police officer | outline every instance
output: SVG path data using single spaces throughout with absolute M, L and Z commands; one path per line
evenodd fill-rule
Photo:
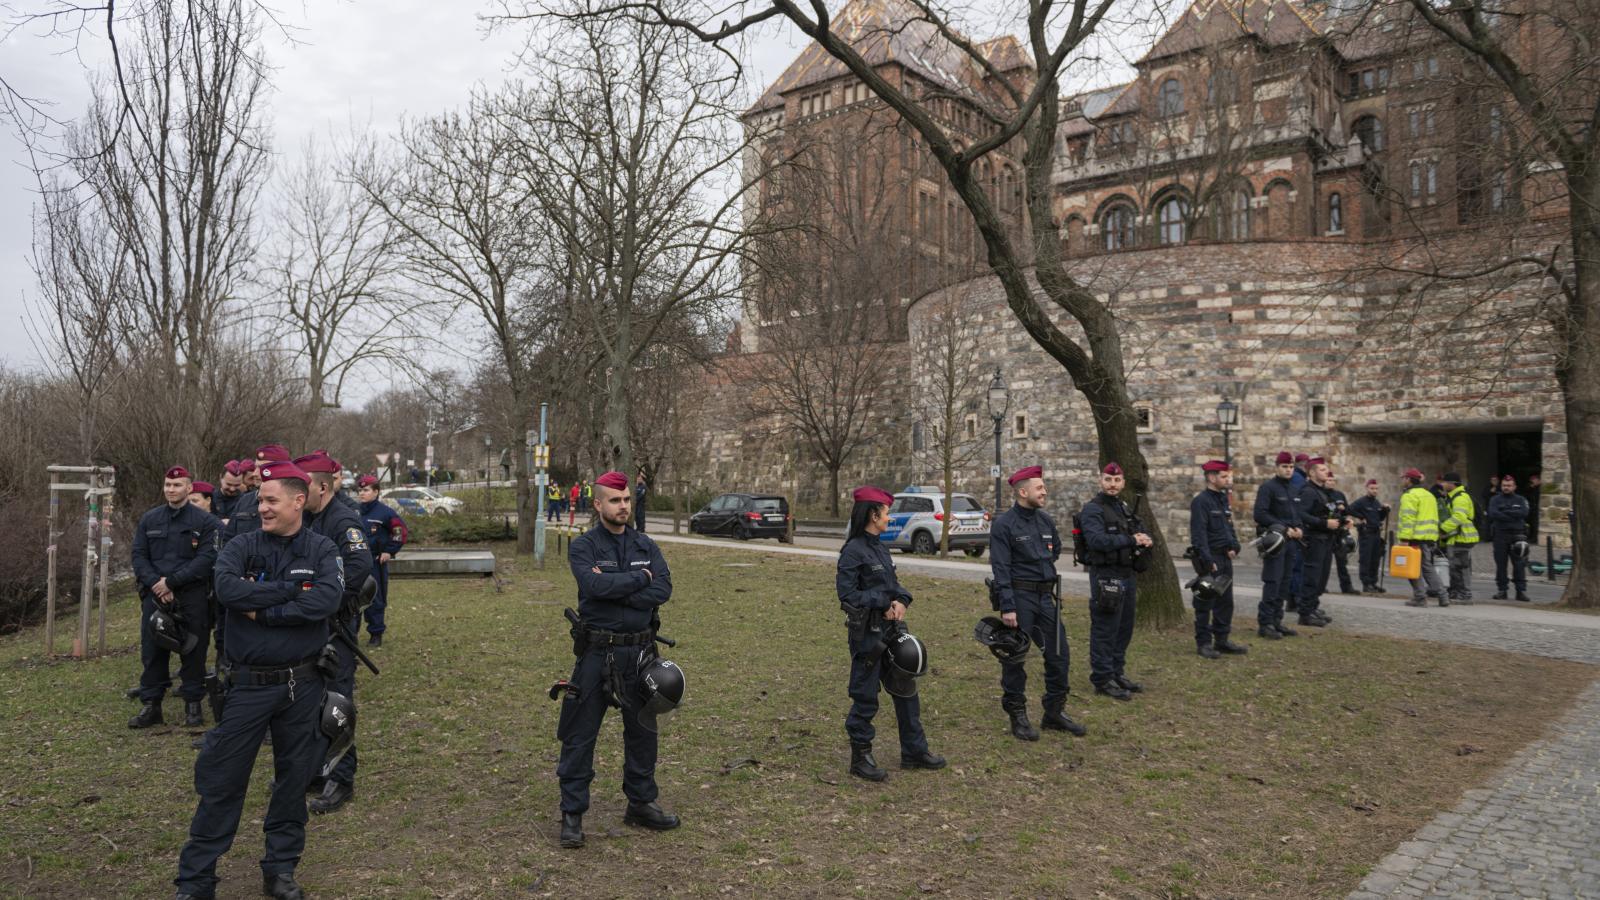
M 171 683 L 170 651 L 156 642 L 150 618 L 158 608 L 180 620 L 187 634 L 199 637 L 191 651 L 180 655 L 180 693 L 185 703 L 185 727 L 203 725 L 201 700 L 205 697 L 205 665 L 208 648 L 209 617 L 208 594 L 217 553 L 217 522 L 211 515 L 189 501 L 192 484 L 190 473 L 180 465 L 167 469 L 163 483 L 164 503 L 146 512 L 139 521 L 132 544 L 132 566 L 141 594 L 141 659 L 143 668 L 138 693 L 143 708 L 128 722 L 129 728 L 140 729 L 163 723 L 161 703 Z
M 256 449 L 254 460 L 241 462 L 241 470 L 244 474 L 247 491 L 230 508 L 229 522 L 222 529 L 222 542 L 225 546 L 232 538 L 261 527 L 258 512 L 259 500 L 255 488 L 249 486 L 253 479 L 259 486 L 260 468 L 270 462 L 284 463 L 291 462 L 293 457 L 282 444 L 266 444 Z M 247 462 L 250 468 L 244 468 Z
M 388 563 L 401 551 L 408 537 L 406 525 L 399 513 L 379 500 L 379 480 L 373 475 L 362 475 L 358 481 L 358 495 L 361 515 L 365 523 L 369 547 L 374 557 L 374 572 L 377 588 L 373 601 L 367 608 L 364 615 L 370 635 L 368 645 L 374 647 L 381 646 L 383 634 L 386 630 L 385 612 L 387 599 Z
M 1338 578 L 1341 594 L 1356 594 L 1348 567 L 1348 558 L 1351 547 L 1347 544 L 1350 534 L 1348 525 L 1336 534 L 1333 546 L 1334 573 Z M 1341 520 L 1348 518 L 1352 526 L 1355 518 L 1349 513 L 1349 501 L 1347 495 L 1338 488 L 1336 474 L 1331 468 L 1325 479 L 1325 487 L 1332 499 Z
M 848 693 L 853 702 L 844 724 L 852 749 L 850 774 L 874 782 L 886 780 L 889 772 L 878 766 L 872 754 L 873 719 L 878 709 L 886 640 L 903 625 L 912 596 L 899 585 L 889 551 L 878 538 L 888 525 L 893 496 L 875 487 L 865 486 L 855 490 L 848 532 L 837 564 L 836 591 L 846 616 L 851 664 Z M 914 694 L 908 697 L 893 696 L 900 743 L 902 769 L 941 769 L 947 764 L 943 758 L 930 752 L 920 719 L 920 698 Z
M 242 466 L 238 460 L 228 460 L 218 486 L 218 491 L 213 497 L 213 515 L 217 517 L 220 526 L 225 529 L 246 492 Z
M 338 552 L 332 542 L 302 524 L 309 476 L 291 464 L 271 463 L 263 467 L 258 510 L 261 528 L 236 537 L 224 547 L 216 564 L 215 589 L 228 621 L 228 687 L 222 720 L 206 734 L 195 767 L 195 788 L 200 798 L 178 861 L 177 898 L 213 898 L 217 882 L 216 863 L 234 841 L 255 760 L 265 737 L 271 733 L 275 776 L 263 822 L 266 851 L 261 863 L 264 894 L 280 900 L 299 900 L 305 896 L 293 876 L 303 850 L 306 819 L 305 787 L 328 750 L 318 723 L 325 687 L 315 664 L 328 639 L 328 620 L 338 609 L 343 588 Z
M 1299 492 L 1299 508 L 1305 539 L 1303 555 L 1304 569 L 1298 605 L 1298 625 L 1323 628 L 1333 620 L 1321 608 L 1321 597 L 1325 590 L 1330 576 L 1334 542 L 1350 521 L 1341 515 L 1326 483 L 1330 468 L 1322 456 L 1308 459 L 1307 468 L 1308 481 Z
M 306 526 L 334 543 L 341 557 L 344 582 L 340 609 L 328 624 L 353 643 L 360 625 L 360 593 L 373 568 L 373 558 L 367 542 L 365 525 L 353 504 L 341 496 L 339 482 L 340 465 L 324 451 L 318 450 L 294 460 L 294 464 L 309 476 L 309 489 L 303 513 Z M 357 751 L 353 743 L 326 780 L 314 779 L 309 789 L 320 792 L 310 803 L 310 812 L 320 815 L 335 811 L 354 797 L 354 784 L 357 767 Z M 356 659 L 350 643 L 336 639 L 332 643 L 338 655 L 338 670 L 329 687 L 354 701 Z
M 211 483 L 203 481 L 192 481 L 191 490 L 188 498 L 189 502 L 215 518 L 213 510 L 213 497 L 215 493 L 215 488 Z
M 1137 517 L 1119 495 L 1125 487 L 1125 474 L 1117 462 L 1108 462 L 1100 473 L 1100 492 L 1084 505 L 1079 517 L 1090 578 L 1090 650 L 1091 680 L 1097 693 L 1127 702 L 1143 687 L 1125 676 L 1126 652 L 1131 639 L 1136 613 L 1135 574 L 1147 568 L 1152 540 Z
M 1507 599 L 1508 587 L 1514 583 L 1516 591 L 1515 600 L 1528 603 L 1526 572 L 1527 556 L 1512 553 L 1513 544 L 1529 541 L 1528 521 L 1531 513 L 1529 501 L 1516 492 L 1517 482 L 1515 477 L 1508 474 L 1500 481 L 1499 492 L 1490 501 L 1486 513 L 1492 534 L 1497 592 L 1493 598 L 1499 600 Z M 1511 577 L 1508 582 L 1507 569 L 1508 560 L 1511 568 Z
M 1007 479 L 1014 492 L 1015 504 L 995 519 L 991 526 L 989 548 L 995 598 L 1004 623 L 1028 636 L 1041 650 L 1044 660 L 1043 727 L 1082 736 L 1087 730 L 1062 712 L 1068 691 L 1069 648 L 1059 609 L 1059 584 L 1055 564 L 1061 553 L 1059 530 L 1044 508 L 1048 492 L 1039 466 L 1028 466 L 1016 471 Z M 1010 717 L 1012 734 L 1020 740 L 1037 741 L 1040 735 L 1027 718 L 1026 670 L 1024 665 L 1001 665 L 1002 707 Z
M 1370 593 L 1383 593 L 1383 589 L 1379 587 L 1380 567 L 1385 557 L 1385 543 L 1384 532 L 1390 507 L 1378 499 L 1379 485 L 1376 479 L 1369 479 L 1365 485 L 1365 494 L 1349 505 L 1349 512 L 1356 523 L 1358 540 L 1359 572 L 1363 591 Z
M 1253 517 L 1260 530 L 1281 529 L 1288 542 L 1288 549 L 1293 550 L 1303 537 L 1298 495 L 1293 486 L 1294 458 L 1288 451 L 1276 455 L 1276 475 L 1258 487 L 1253 506 Z M 1258 606 L 1258 635 L 1270 641 L 1297 634 L 1295 630 L 1283 625 L 1284 609 L 1290 553 L 1282 552 L 1262 559 L 1262 596 Z
M 563 701 L 557 733 L 562 746 L 557 770 L 561 791 L 560 846 L 573 849 L 584 845 L 582 817 L 588 808 L 595 742 L 608 704 L 620 707 L 623 722 L 625 823 L 657 830 L 676 829 L 681 820 L 659 807 L 655 774 L 658 734 L 640 720 L 638 684 L 641 657 L 654 657 L 653 645 L 659 622 L 658 608 L 672 597 L 671 573 L 655 542 L 631 527 L 632 507 L 627 476 L 611 470 L 595 480 L 597 523 L 569 545 L 569 563 L 578 585 L 578 623 L 573 630 L 576 660 L 569 690 Z
M 1207 487 L 1192 498 L 1190 513 L 1190 543 L 1195 549 L 1197 566 L 1201 571 L 1229 578 L 1229 587 L 1204 610 L 1198 602 L 1195 611 L 1195 634 L 1198 655 L 1210 659 L 1217 659 L 1223 654 L 1247 654 L 1247 646 L 1230 641 L 1234 601 L 1232 585 L 1233 562 L 1241 548 L 1232 521 L 1230 497 L 1232 478 L 1231 468 L 1225 460 L 1211 460 L 1201 465 Z
M 262 483 L 260 468 L 261 462 L 258 450 L 256 458 L 240 460 L 240 468 L 243 475 L 245 491 L 248 493 L 257 491 Z M 284 459 L 287 460 L 288 456 L 287 451 L 282 451 Z M 269 445 L 275 447 L 280 445 Z
M 1288 612 L 1298 612 L 1298 599 L 1302 593 L 1305 574 L 1305 544 L 1301 541 L 1290 541 L 1286 546 L 1286 573 L 1288 584 L 1283 599 Z M 1297 499 L 1308 482 L 1307 465 L 1311 456 L 1304 452 L 1296 452 L 1293 457 L 1294 467 L 1290 477 L 1290 486 Z

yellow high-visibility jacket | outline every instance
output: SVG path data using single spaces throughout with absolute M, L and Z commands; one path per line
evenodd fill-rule
M 1440 529 L 1444 536 L 1444 541 L 1447 545 L 1469 547 L 1475 545 L 1479 540 L 1479 534 L 1474 523 L 1476 511 L 1474 501 L 1463 486 L 1457 486 L 1448 496 L 1449 508 L 1448 515 L 1440 525 Z
M 1439 515 L 1437 501 L 1433 494 L 1419 485 L 1406 491 L 1402 497 L 1399 513 L 1399 526 L 1396 539 L 1403 541 L 1437 541 L 1439 537 Z

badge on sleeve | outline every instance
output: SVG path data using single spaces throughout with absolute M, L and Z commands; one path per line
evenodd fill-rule
M 366 549 L 366 537 L 361 529 L 353 527 L 347 529 L 345 539 L 347 544 L 358 549 Z

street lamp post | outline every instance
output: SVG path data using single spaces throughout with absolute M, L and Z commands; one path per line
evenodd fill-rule
M 1230 432 L 1237 425 L 1238 405 L 1230 401 L 1225 394 L 1216 408 L 1219 428 L 1222 432 L 1224 444 L 1224 461 L 1231 466 L 1230 439 Z
M 492 445 L 492 435 L 486 433 L 484 436 L 485 458 L 484 478 L 485 482 L 485 514 L 488 515 L 492 510 L 490 487 L 491 464 L 490 457 Z
M 989 413 L 993 421 L 994 451 L 995 516 L 1002 512 L 1001 440 L 1001 426 L 1009 408 L 1009 393 L 1000 368 L 997 366 L 993 379 L 987 391 L 987 404 Z

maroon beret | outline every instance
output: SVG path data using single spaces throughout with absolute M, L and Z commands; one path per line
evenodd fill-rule
M 1206 473 L 1221 472 L 1225 472 L 1230 470 L 1230 466 L 1227 462 L 1220 460 L 1209 460 L 1201 465 L 1202 471 Z
M 629 481 L 626 475 L 618 471 L 613 470 L 607 472 L 596 478 L 594 484 L 614 490 L 627 490 L 629 486 Z
M 379 480 L 375 475 L 361 475 L 357 481 L 357 486 L 362 488 L 370 486 L 376 486 L 380 484 Z
M 174 465 L 165 472 L 165 479 L 188 479 L 193 478 L 187 469 L 180 465 Z
M 224 466 L 224 473 L 230 475 L 241 475 L 238 460 L 234 459 L 229 459 Z
M 292 462 L 269 462 L 261 467 L 261 475 L 263 482 L 284 479 L 295 479 L 305 482 L 310 482 L 310 476 L 302 469 Z
M 293 464 L 308 473 L 314 473 L 337 474 L 340 470 L 339 464 L 324 452 L 319 450 L 293 460 Z
M 1506 474 L 1499 477 L 1502 482 L 1508 481 L 1515 484 L 1517 480 L 1515 476 L 1511 474 Z
M 894 502 L 894 496 L 878 488 L 869 485 L 860 487 L 854 490 L 852 496 L 854 501 L 890 505 Z
M 255 452 L 256 461 L 267 462 L 289 462 L 293 459 L 287 448 L 279 444 L 268 444 L 257 448 Z
M 1117 462 L 1109 462 L 1102 468 L 1102 475 L 1120 476 L 1124 474 L 1123 470 Z
M 1377 479 L 1369 479 L 1365 482 L 1367 486 L 1374 486 L 1378 484 Z
M 1020 482 L 1025 480 L 1042 477 L 1042 467 L 1035 465 L 1021 468 L 1014 472 L 1008 479 L 1008 484 L 1014 486 Z
M 1280 451 L 1276 457 L 1276 464 L 1280 465 L 1287 464 L 1292 464 L 1295 460 L 1293 455 L 1287 451 Z
M 1424 473 L 1415 468 L 1410 468 L 1403 473 L 1403 477 L 1413 479 L 1420 482 L 1425 479 Z
M 1310 459 L 1309 455 L 1303 452 L 1301 452 L 1294 455 L 1293 461 L 1297 463 L 1301 462 L 1305 462 Z
M 255 459 L 244 459 L 238 461 L 238 474 L 243 475 L 255 471 L 257 467 Z
M 205 495 L 209 497 L 213 495 L 215 490 L 214 486 L 210 482 L 200 481 L 195 481 L 192 485 L 192 492 Z
M 1308 458 L 1305 462 L 1309 465 L 1321 465 L 1326 463 L 1326 460 L 1322 457 L 1318 456 Z

